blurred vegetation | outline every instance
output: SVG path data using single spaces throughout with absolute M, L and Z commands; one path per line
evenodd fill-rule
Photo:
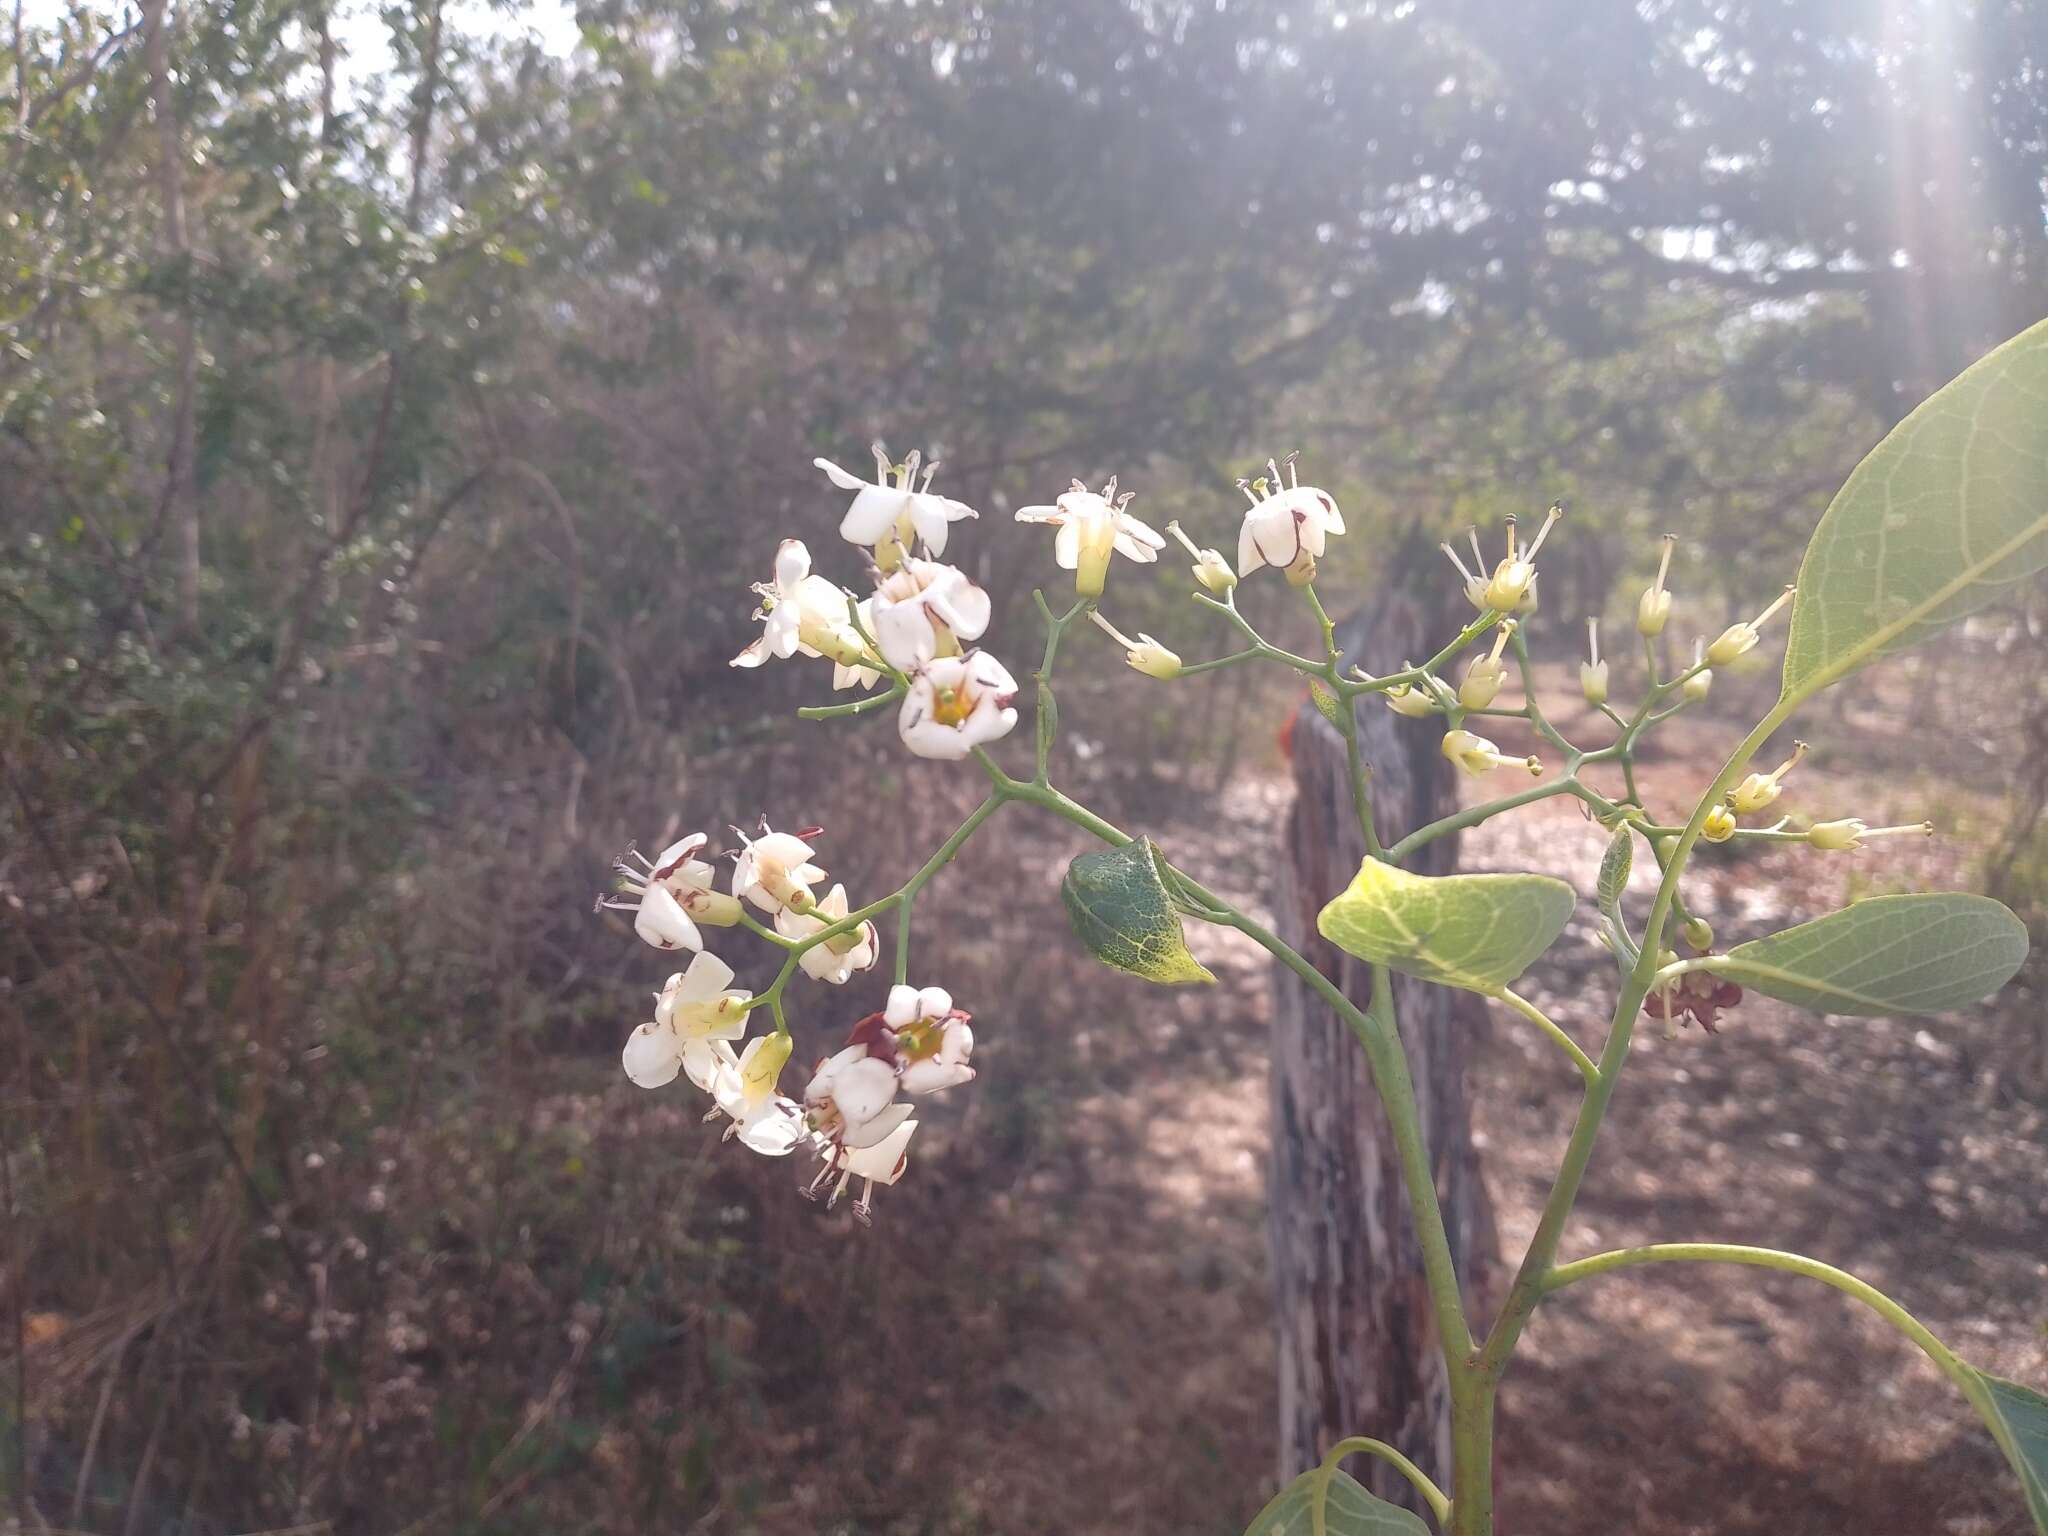
M 1890 420 L 1978 353 L 2048 310 L 2048 27 L 2029 0 L 1957 8 L 1878 0 L 1336 4 L 1041 0 L 848 6 L 756 0 L 592 0 L 566 59 L 524 35 L 518 14 L 413 0 L 349 11 L 315 0 L 15 6 L 0 96 L 0 1017 L 11 1384 L 3 1477 L 19 1514 L 89 1529 L 247 1529 L 317 1519 L 362 1530 L 748 1524 L 759 1492 L 740 1455 L 766 1399 L 874 1362 L 848 1320 L 911 1282 L 868 1265 L 825 1301 L 763 1240 L 797 1218 L 755 1212 L 753 1177 L 650 1162 L 603 1118 L 552 1106 L 565 1072 L 608 1062 L 626 1028 L 615 939 L 586 908 L 620 844 L 757 816 L 838 822 L 834 874 L 881 879 L 949 809 L 945 775 L 858 746 L 836 776 L 780 721 L 813 676 L 733 671 L 755 580 L 785 533 L 832 550 L 840 505 L 808 460 L 862 464 L 871 437 L 943 456 L 940 487 L 984 510 L 962 553 L 1003 604 L 991 645 L 1012 648 L 1029 608 L 1009 507 L 1118 472 L 1146 515 L 1231 547 L 1234 476 L 1295 447 L 1353 521 L 1334 570 L 1358 589 L 1428 571 L 1437 539 L 1565 495 L 1577 529 L 1545 571 L 1546 618 L 1566 637 L 1648 571 L 1661 531 L 1685 536 L 1673 579 L 1707 629 L 1781 581 L 1826 495 Z M 1191 711 L 1118 679 L 1082 709 L 1147 792 L 1199 796 L 1265 755 L 1278 719 L 1240 691 Z M 846 1529 L 966 1529 L 931 1478 Z M 1201 651 L 1184 599 L 1131 582 L 1117 619 Z M 1992 873 L 2041 908 L 2038 783 Z M 1058 1116 L 1048 1086 L 993 1095 L 998 1162 Z M 756 1301 L 779 1294 L 800 1321 L 758 1348 Z M 658 1358 L 671 1407 L 647 1409 L 637 1374 Z M 579 1489 L 629 1487 L 594 1513 Z

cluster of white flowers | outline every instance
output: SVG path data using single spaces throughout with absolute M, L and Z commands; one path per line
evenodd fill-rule
M 907 1099 L 971 1081 L 971 1019 L 942 987 L 895 984 L 884 1010 L 856 1022 L 842 1049 L 821 1060 L 798 1099 L 784 1095 L 779 1084 L 794 1047 L 782 1018 L 781 982 L 760 997 L 734 987 L 732 967 L 704 949 L 703 928 L 745 925 L 778 938 L 805 976 L 836 986 L 873 967 L 880 951 L 876 925 L 857 914 L 844 885 L 826 882 L 812 843 L 822 829 L 776 833 L 764 820 L 753 837 L 737 829 L 728 889 L 719 891 L 703 833 L 683 837 L 651 860 L 632 850 L 615 862 L 615 887 L 598 906 L 632 913 L 635 932 L 654 948 L 696 952 L 656 995 L 652 1018 L 632 1030 L 621 1056 L 633 1083 L 653 1090 L 683 1077 L 713 1100 L 707 1118 L 725 1121 L 724 1136 L 770 1157 L 810 1148 L 822 1165 L 805 1192 L 834 1202 L 856 1178 L 865 1182 L 853 1210 L 867 1221 L 874 1186 L 899 1180 L 917 1123 Z M 835 487 L 854 492 L 839 533 L 863 551 L 871 589 L 862 597 L 813 572 L 811 551 L 797 538 L 780 541 L 769 580 L 757 584 L 759 634 L 730 664 L 744 669 L 798 656 L 830 659 L 835 689 L 874 690 L 887 679 L 901 701 L 896 722 L 905 747 L 925 759 L 960 760 L 1015 728 L 1017 682 L 999 659 L 977 646 L 992 620 L 991 597 L 959 568 L 942 562 L 952 525 L 979 513 L 930 490 L 936 466 L 915 453 L 896 464 L 877 442 L 875 479 L 868 482 L 824 459 L 814 461 Z M 1174 522 L 1167 527 L 1194 560 L 1193 577 L 1211 594 L 1227 598 L 1239 578 L 1269 564 L 1300 585 L 1345 523 L 1328 493 L 1298 483 L 1292 456 L 1257 480 L 1240 482 L 1252 505 L 1242 522 L 1236 571 L 1215 549 L 1197 547 Z M 1016 520 L 1055 527 L 1054 556 L 1085 600 L 1101 596 L 1112 556 L 1154 564 L 1167 540 L 1127 510 L 1133 498 L 1112 477 L 1098 494 L 1077 480 L 1053 504 L 1021 507 Z M 1131 640 L 1099 613 L 1093 615 L 1141 673 L 1167 680 L 1180 672 L 1180 658 L 1147 634 Z M 749 1016 L 772 1003 L 776 1028 L 747 1040 Z
M 739 833 L 728 894 L 713 889 L 713 866 L 694 857 L 708 839 L 701 833 L 680 839 L 652 861 L 632 851 L 616 862 L 619 891 L 599 899 L 600 907 L 633 911 L 636 932 L 655 948 L 696 950 L 686 970 L 672 975 L 654 998 L 653 1018 L 633 1030 L 622 1051 L 622 1067 L 632 1083 L 654 1090 L 683 1076 L 713 1099 L 706 1119 L 724 1119 L 726 1136 L 763 1155 L 782 1156 L 809 1147 L 823 1164 L 805 1193 L 814 1195 L 830 1183 L 833 1202 L 855 1177 L 866 1181 L 854 1212 L 866 1222 L 874 1185 L 896 1183 L 906 1167 L 906 1148 L 917 1123 L 896 1096 L 933 1093 L 973 1079 L 971 1018 L 943 988 L 893 987 L 886 1010 L 857 1022 L 844 1049 L 821 1062 L 799 1102 L 780 1092 L 780 1076 L 792 1053 L 791 1037 L 781 1029 L 759 1035 L 738 1048 L 758 999 L 732 986 L 734 971 L 706 950 L 692 912 L 707 923 L 729 926 L 745 921 L 742 902 L 770 914 L 776 932 L 793 941 L 825 933 L 850 915 L 843 884 L 817 897 L 825 872 L 814 860 L 813 829 L 800 833 L 775 832 L 763 824 L 757 837 Z M 837 985 L 873 965 L 878 946 L 874 923 L 865 921 L 813 944 L 797 956 L 806 975 Z

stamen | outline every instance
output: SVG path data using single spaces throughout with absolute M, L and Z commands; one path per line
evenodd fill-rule
M 1105 484 L 1102 493 L 1102 499 L 1106 501 L 1114 501 L 1117 495 L 1119 477 L 1113 474 Z
M 1513 514 L 1509 514 L 1506 520 L 1506 559 L 1510 561 L 1515 560 L 1516 550 L 1516 519 Z
M 1137 644 L 1122 633 L 1098 609 L 1091 611 L 1090 618 L 1119 644 L 1130 650 L 1136 650 Z
M 1751 624 L 1751 628 L 1759 628 L 1772 617 L 1792 599 L 1796 592 L 1796 585 L 1787 585 L 1780 594 Z
M 1496 639 L 1491 651 L 1489 660 L 1498 663 L 1517 626 L 1513 620 L 1504 620 L 1498 627 Z
M 1449 542 L 1441 542 L 1439 547 L 1452 561 L 1460 576 L 1465 582 L 1469 583 L 1477 579 L 1471 571 L 1467 569 L 1461 557 Z
M 1071 477 L 1069 493 L 1088 494 L 1088 490 L 1084 483 L 1077 477 Z
M 1177 520 L 1169 520 L 1165 525 L 1166 530 L 1184 549 L 1190 557 L 1200 561 L 1201 551 L 1184 532 Z
M 883 443 L 879 438 L 871 442 L 870 448 L 877 465 L 877 484 L 887 486 L 893 465 Z
M 1270 480 L 1277 493 L 1281 484 L 1281 476 L 1277 463 L 1273 458 L 1269 457 L 1267 464 Z
M 1297 449 L 1288 453 L 1283 461 L 1288 473 L 1290 488 L 1298 488 L 1298 471 L 1295 465 L 1301 451 Z
M 1468 535 L 1475 562 L 1475 569 L 1482 573 L 1488 568 L 1483 553 L 1477 528 L 1474 526 L 1468 529 Z
M 1253 507 L 1257 507 L 1259 499 L 1253 491 L 1251 481 L 1247 478 L 1239 478 L 1236 482 L 1237 487 L 1247 495 L 1248 500 Z
M 1663 537 L 1663 549 L 1657 574 L 1652 589 L 1660 593 L 1664 590 L 1666 579 L 1678 536 L 1667 532 Z
M 1117 496 L 1114 501 L 1115 510 L 1121 513 L 1135 498 L 1135 491 L 1126 491 Z M 1115 482 L 1111 481 L 1113 488 Z
M 1590 663 L 1594 666 L 1599 666 L 1598 625 L 1599 621 L 1597 617 L 1589 617 L 1588 622 Z
M 1531 544 L 1522 559 L 1533 562 L 1549 533 L 1564 513 L 1565 507 L 1562 501 L 1552 502 L 1547 512 L 1545 520 L 1536 538 Z
M 924 468 L 921 490 L 927 491 L 940 465 L 940 460 L 934 459 Z

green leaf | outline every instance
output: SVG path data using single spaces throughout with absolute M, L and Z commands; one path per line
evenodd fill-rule
M 1072 860 L 1062 881 L 1061 896 L 1076 935 L 1095 957 L 1111 967 L 1162 984 L 1214 982 L 1214 976 L 1194 958 L 1185 945 L 1179 913 L 1165 884 L 1158 850 L 1146 838 L 1121 847 L 1086 853 Z
M 1529 874 L 1417 875 L 1369 857 L 1349 886 L 1320 911 L 1318 932 L 1350 954 L 1435 983 L 1492 993 L 1519 975 L 1559 936 L 1577 901 L 1573 889 L 1559 879 Z
M 1974 1002 L 1997 990 L 2017 971 L 2028 950 L 2028 935 L 2021 921 L 1994 899 L 1962 893 L 1875 896 L 1824 917 L 1701 959 L 1703 969 L 1780 1000 L 1822 1012 L 1863 1016 L 1932 1013 Z
M 1974 1372 L 1986 1395 L 1975 1404 L 2020 1479 L 2022 1490 L 2037 1531 L 2048 1536 L 2048 1398 L 2026 1386 L 1981 1372 Z
M 1325 1508 L 1325 1536 L 1430 1536 L 1429 1527 L 1414 1513 L 1374 1497 L 1358 1481 L 1340 1470 L 1330 1480 Z M 1312 1536 L 1315 1471 L 1295 1478 L 1255 1517 L 1244 1536 Z
M 1319 713 L 1334 726 L 1342 730 L 1344 723 L 1344 712 L 1347 706 L 1332 695 L 1318 682 L 1312 679 L 1309 684 L 1310 698 Z
M 1920 405 L 1863 460 L 1839 492 L 1816 528 L 1799 573 L 1783 670 L 1783 696 L 1797 701 L 1829 685 L 1876 657 L 1923 640 L 1942 627 L 1999 599 L 2048 565 L 2048 323 L 2043 321 L 1988 355 Z
M 1631 872 L 1633 852 L 1633 833 L 1627 824 L 1616 827 L 1602 858 L 1596 882 L 1597 901 L 1603 920 L 1603 938 L 1625 967 L 1633 967 L 1640 951 L 1629 934 L 1621 909 L 1621 902 Z

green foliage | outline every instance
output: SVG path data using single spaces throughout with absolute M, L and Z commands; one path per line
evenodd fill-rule
M 1601 914 L 1603 939 L 1625 967 L 1634 965 L 1639 953 L 1628 932 L 1621 908 L 1621 903 L 1632 869 L 1634 831 L 1625 823 L 1615 829 L 1603 854 L 1596 879 L 1596 892 L 1598 907 Z
M 2019 1478 L 2027 1506 L 2040 1536 L 2048 1536 L 2048 1396 L 2015 1382 L 1980 1372 L 1975 1373 L 1984 1395 L 1976 1404 Z
M 1429 1528 L 1415 1513 L 1378 1499 L 1347 1473 L 1337 1470 L 1329 1481 L 1322 1530 L 1329 1536 L 1429 1536 Z M 1294 1479 L 1260 1511 L 1245 1532 L 1245 1536 L 1315 1536 L 1314 1504 L 1318 1472 L 1310 1471 Z
M 1161 856 L 1147 838 L 1129 844 L 1079 855 L 1071 862 L 1061 883 L 1061 897 L 1075 934 L 1096 958 L 1112 968 L 1161 984 L 1213 983 L 1216 979 L 1186 948 L 1179 912 L 1165 884 Z
M 1700 965 L 1716 974 L 1785 1002 L 1823 1012 L 1867 1016 L 1932 1013 L 1978 1001 L 2001 987 L 2016 973 L 2028 950 L 2026 927 L 2004 906 L 1990 898 L 1962 893 L 1878 895 L 1815 920 L 1704 958 Z
M 1786 699 L 1802 699 L 1882 655 L 1911 645 L 2012 592 L 2015 586 L 2048 567 L 2048 321 L 1997 348 L 1913 411 L 1854 471 L 1816 528 L 1800 571 L 1784 662 L 1783 689 Z
M 1349 886 L 1320 911 L 1317 927 L 1321 935 L 1356 957 L 1439 984 L 1492 994 L 1520 975 L 1562 932 L 1577 898 L 1566 882 L 1532 873 L 1420 876 L 1368 857 Z

